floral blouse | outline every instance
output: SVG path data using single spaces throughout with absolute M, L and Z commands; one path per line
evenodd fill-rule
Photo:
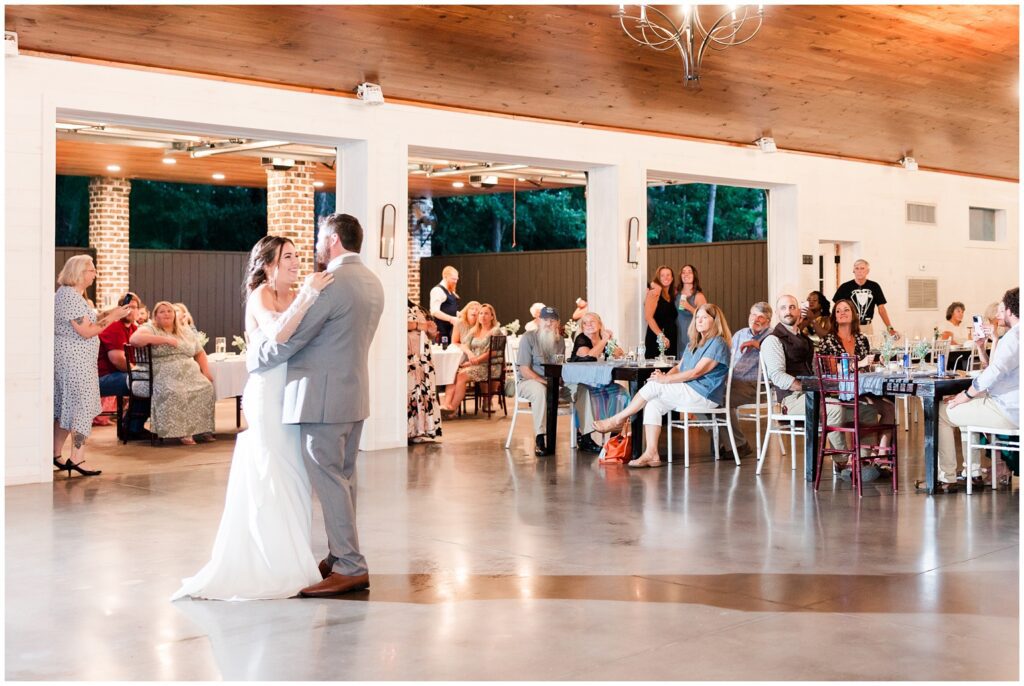
M 831 333 L 823 338 L 817 350 L 817 355 L 828 356 L 841 356 L 848 353 L 836 333 Z M 859 362 L 871 354 L 869 339 L 864 334 L 857 334 L 855 338 L 855 349 L 854 354 Z

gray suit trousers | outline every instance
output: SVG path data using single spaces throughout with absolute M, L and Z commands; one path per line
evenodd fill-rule
M 303 455 L 312 486 L 321 503 L 327 534 L 329 549 L 327 559 L 334 572 L 349 576 L 368 573 L 367 562 L 360 552 L 356 527 L 356 461 L 364 421 L 334 424 L 306 423 L 300 424 Z

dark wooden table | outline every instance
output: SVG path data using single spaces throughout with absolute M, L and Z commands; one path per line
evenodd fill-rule
M 925 476 L 929 495 L 934 493 L 937 475 L 938 420 L 939 404 L 944 397 L 955 395 L 970 386 L 972 378 L 965 376 L 953 376 L 941 379 L 933 376 L 921 376 L 911 378 L 916 385 L 913 395 L 922 398 L 924 411 L 925 465 Z M 805 480 L 813 483 L 816 474 L 821 405 L 819 395 L 820 387 L 816 376 L 801 376 L 799 379 L 806 393 L 805 398 L 806 419 L 805 424 Z M 894 397 L 899 394 L 885 393 L 886 397 Z
M 558 393 L 561 380 L 562 364 L 544 364 L 544 370 L 547 381 L 546 446 L 545 456 L 555 454 L 557 428 L 557 415 Z M 659 369 L 664 370 L 670 368 L 674 365 L 666 364 L 657 365 L 653 360 L 649 360 L 647 366 L 627 365 L 617 365 L 612 368 L 612 381 L 628 381 L 630 396 L 634 397 L 639 390 L 654 372 Z M 632 447 L 633 457 L 638 458 L 643 452 L 643 434 L 642 411 L 632 417 L 632 432 L 633 436 Z

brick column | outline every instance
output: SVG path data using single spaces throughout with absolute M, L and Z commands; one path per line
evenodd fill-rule
M 96 249 L 96 266 L 98 273 L 96 283 L 96 304 L 101 310 L 129 290 L 129 200 L 131 184 L 127 178 L 94 177 L 89 180 L 89 247 Z
M 432 245 L 431 236 L 435 221 L 432 200 L 421 198 L 409 201 L 408 253 L 408 298 L 413 302 L 421 305 L 428 309 L 429 303 L 420 303 L 420 261 L 422 257 L 430 257 L 432 253 Z
M 297 160 L 292 168 L 284 170 L 275 169 L 267 164 L 267 235 L 278 235 L 290 239 L 296 247 L 301 262 L 300 283 L 314 268 L 315 220 L 313 164 Z

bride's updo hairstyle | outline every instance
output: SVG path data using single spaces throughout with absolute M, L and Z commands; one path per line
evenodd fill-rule
M 242 289 L 245 300 L 258 287 L 269 280 L 268 269 L 278 262 L 284 245 L 293 243 L 289 239 L 279 236 L 268 235 L 260 239 L 251 250 Z

